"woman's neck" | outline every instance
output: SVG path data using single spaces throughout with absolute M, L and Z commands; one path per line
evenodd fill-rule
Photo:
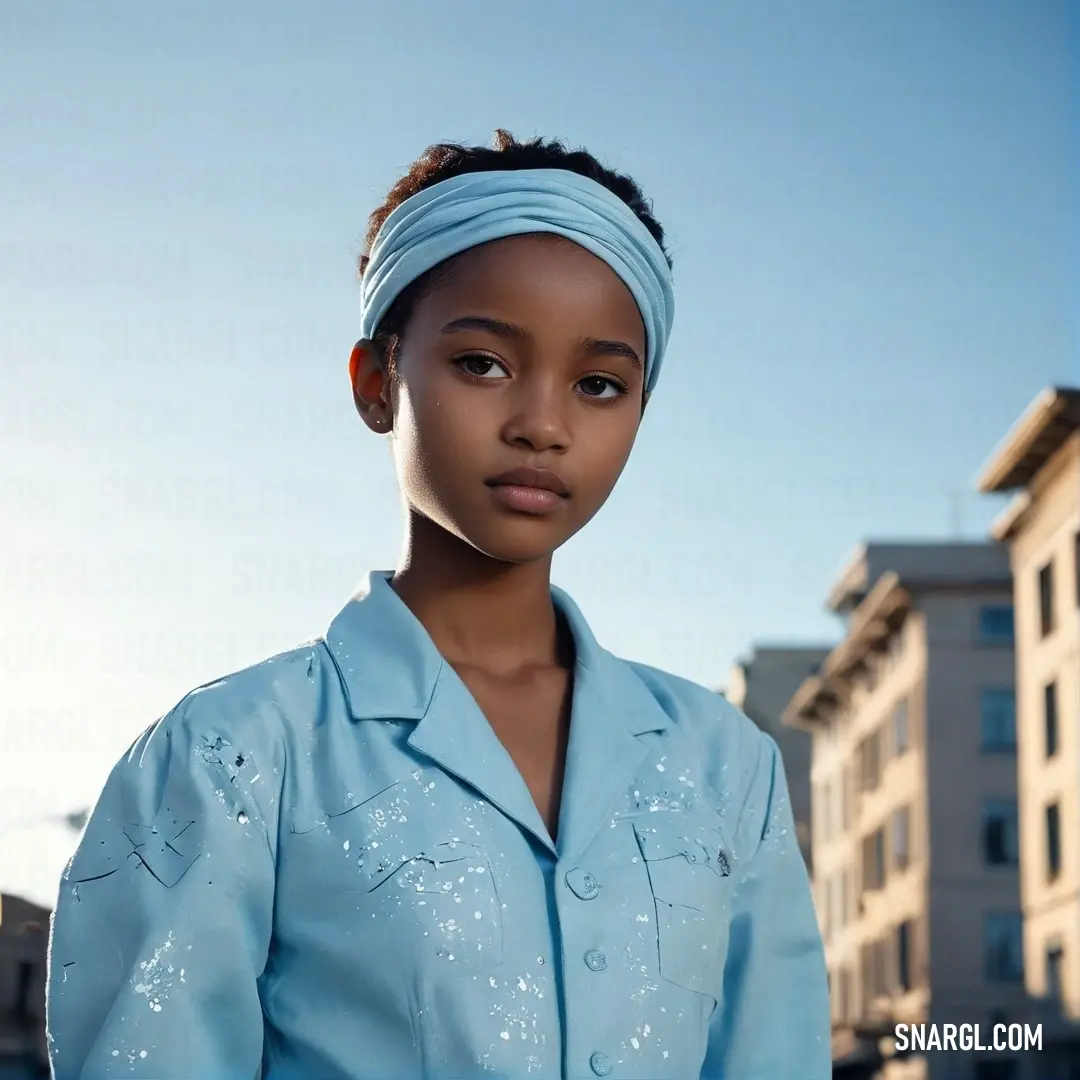
M 529 666 L 567 666 L 566 648 L 550 593 L 550 557 L 535 563 L 517 564 L 501 562 L 490 558 L 427 519 L 410 513 L 404 554 L 391 582 L 396 593 L 427 631 L 441 654 L 453 665 L 465 665 L 507 674 Z

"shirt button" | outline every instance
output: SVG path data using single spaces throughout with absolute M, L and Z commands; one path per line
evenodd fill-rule
M 606 955 L 603 951 L 595 949 L 589 949 L 584 955 L 584 960 L 587 967 L 594 972 L 604 971 L 607 967 L 607 959 Z
M 592 874 L 579 868 L 575 868 L 567 873 L 565 877 L 566 884 L 577 897 L 583 900 L 590 900 L 596 897 L 601 888 Z
M 590 1065 L 594 1073 L 598 1076 L 608 1076 L 612 1071 L 612 1065 L 610 1059 L 606 1054 L 599 1052 L 594 1052 L 590 1058 Z

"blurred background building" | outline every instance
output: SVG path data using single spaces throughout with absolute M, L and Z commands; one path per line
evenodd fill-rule
M 45 815 L 25 819 L 0 833 L 0 867 L 9 883 L 20 880 L 19 865 L 29 868 L 36 864 L 54 884 L 47 894 L 31 887 L 25 895 L 8 886 L 0 892 L 0 1080 L 26 1080 L 49 1076 L 45 1037 L 45 1001 L 47 945 L 50 916 L 62 868 L 68 860 L 87 821 L 86 811 Z M 32 886 L 36 875 L 26 874 L 26 882 Z
M 859 550 L 828 595 L 828 607 L 845 621 L 845 637 L 794 694 L 785 712 L 786 722 L 811 733 L 814 888 L 830 975 L 837 1075 L 953 1080 L 955 1052 L 939 1061 L 883 1063 L 880 1047 L 897 1023 L 956 1022 L 958 1017 L 988 1025 L 1003 1012 L 1015 1016 L 1024 1006 L 1017 831 L 1012 593 L 1007 550 L 991 543 L 869 544 Z
M 810 771 L 811 737 L 807 732 L 781 723 L 783 711 L 794 692 L 808 676 L 815 673 L 830 651 L 827 646 L 775 646 L 761 645 L 754 648 L 748 657 L 736 663 L 729 675 L 725 696 L 777 742 L 784 762 L 799 845 L 808 866 L 812 869 Z
M 1045 1029 L 1054 1046 L 1047 1051 L 1059 1060 L 1080 1063 L 1080 831 L 1080 389 L 1048 389 L 1034 401 L 987 463 L 977 483 L 983 493 L 1014 493 L 1012 503 L 994 524 L 993 537 L 1009 545 L 1015 602 L 1020 845 L 1025 977 L 1029 992 L 1044 1004 Z M 1080 1077 L 1080 1064 L 1075 1064 L 1070 1077 Z
M 828 594 L 826 606 L 843 621 L 843 638 L 835 648 L 812 661 L 785 704 L 754 710 L 754 661 L 737 666 L 728 695 L 771 732 L 775 713 L 810 742 L 786 754 L 792 781 L 793 802 L 809 792 L 810 852 L 815 895 L 831 982 L 835 1076 L 898 1080 L 1080 1080 L 1080 388 L 1050 388 L 1037 397 L 990 457 L 976 484 L 981 493 L 1014 495 L 984 543 L 866 543 L 856 553 Z M 1044 1050 L 1026 1055 L 953 1053 L 895 1054 L 894 1023 L 1041 1023 Z
M 0 1080 L 28 1080 L 49 1075 L 45 1036 L 45 982 L 49 910 L 16 896 L 0 894 Z

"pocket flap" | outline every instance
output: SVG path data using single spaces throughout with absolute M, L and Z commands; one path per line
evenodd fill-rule
M 680 858 L 693 865 L 700 865 L 720 876 L 729 876 L 731 868 L 727 848 L 718 829 L 709 827 L 704 824 L 679 817 L 659 817 L 646 823 L 635 823 L 634 827 L 643 858 L 649 862 Z
M 405 837 L 393 842 L 383 841 L 379 848 L 369 848 L 361 854 L 359 861 L 362 877 L 366 880 L 369 892 L 379 887 L 409 864 L 413 865 L 421 879 L 412 883 L 416 891 L 426 891 L 421 880 L 425 867 L 437 870 L 443 865 L 468 861 L 470 872 L 487 872 L 487 859 L 473 843 L 457 840 L 430 843 L 418 838 Z M 448 891 L 450 887 L 448 878 L 440 891 Z

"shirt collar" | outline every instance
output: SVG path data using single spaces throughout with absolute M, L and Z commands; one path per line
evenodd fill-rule
M 390 586 L 391 571 L 373 571 L 331 623 L 325 639 L 344 686 L 350 712 L 355 720 L 405 719 L 420 720 L 426 715 L 445 662 L 426 630 Z M 631 735 L 661 730 L 671 725 L 670 718 L 632 668 L 599 645 L 580 610 L 567 594 L 553 585 L 552 594 L 555 605 L 565 617 L 574 639 L 576 652 L 575 699 L 585 690 L 592 702 L 601 703 L 623 718 Z

